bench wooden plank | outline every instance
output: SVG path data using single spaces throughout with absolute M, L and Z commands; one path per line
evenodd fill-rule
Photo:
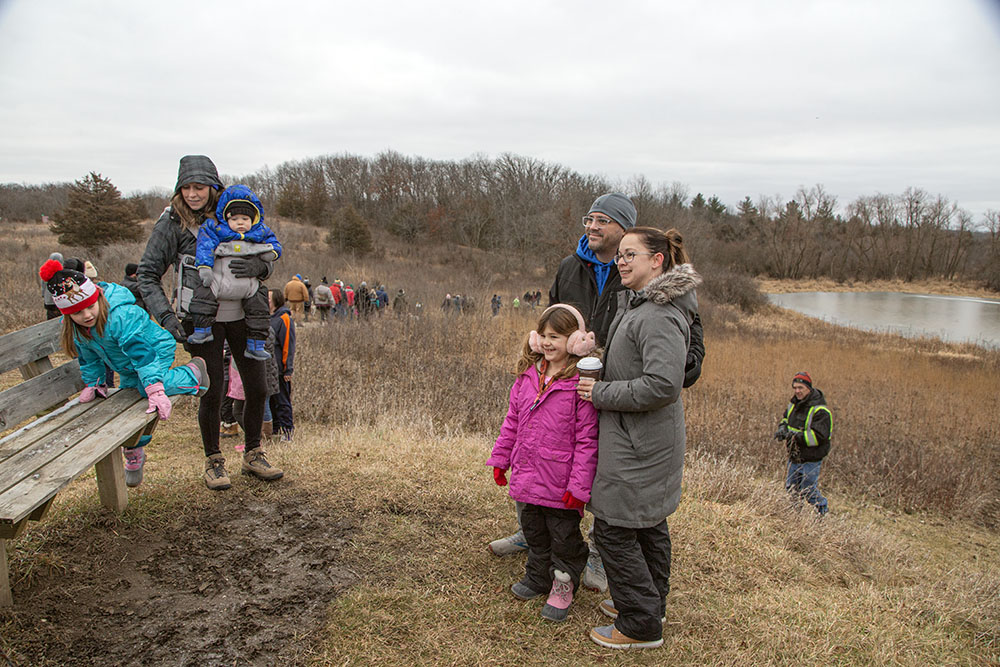
M 4 459 L 0 471 L 0 494 L 26 478 L 36 474 L 52 461 L 68 452 L 80 441 L 89 435 L 99 430 L 133 404 L 140 402 L 146 406 L 146 401 L 133 389 L 117 390 L 107 398 L 83 405 L 85 410 L 74 420 L 46 437 L 36 440 L 29 446 Z M 143 428 L 146 420 L 134 422 L 132 427 L 133 431 Z
M 146 414 L 147 402 L 140 400 L 96 432 L 89 435 L 79 442 L 65 455 L 58 457 L 38 472 L 0 494 L 0 523 L 15 523 L 60 491 L 77 477 L 117 448 L 139 429 L 143 429 L 152 421 L 158 418 L 155 414 Z M 175 396 L 170 398 L 175 403 L 180 396 Z
M 84 385 L 80 374 L 79 361 L 75 360 L 22 383 L 0 393 L 0 429 L 12 428 L 25 419 L 62 403 L 71 396 L 82 389 Z
M 53 369 L 53 365 L 49 357 L 45 357 L 36 361 L 30 362 L 20 367 L 20 371 L 24 380 L 30 379 L 37 376 L 41 375 L 46 372 Z
M 62 325 L 59 317 L 32 326 L 0 336 L 0 373 L 4 373 L 41 359 L 60 350 L 59 339 Z
M 9 434 L 0 440 L 0 466 L 4 460 L 29 446 L 33 443 L 55 432 L 78 418 L 92 406 L 88 404 L 80 404 L 77 400 L 73 400 L 56 410 L 28 423 L 20 429 Z

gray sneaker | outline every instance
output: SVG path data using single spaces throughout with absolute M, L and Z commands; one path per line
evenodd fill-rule
M 528 546 L 524 537 L 523 531 L 519 531 L 509 536 L 492 541 L 489 545 L 489 548 L 494 555 L 499 556 L 503 556 L 526 551 Z
M 605 569 L 599 553 L 595 551 L 591 551 L 581 579 L 581 583 L 583 587 L 605 593 L 608 589 L 608 584 Z

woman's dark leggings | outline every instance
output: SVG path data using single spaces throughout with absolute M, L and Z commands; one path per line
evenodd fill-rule
M 222 399 L 224 391 L 223 373 L 224 369 L 223 340 L 228 341 L 235 362 L 243 382 L 245 397 L 245 448 L 247 452 L 259 447 L 264 410 L 263 405 L 266 398 L 266 370 L 264 361 L 253 360 L 243 356 L 246 347 L 247 331 L 244 319 L 232 322 L 216 322 L 212 327 L 214 340 L 206 344 L 186 346 L 192 356 L 200 356 L 205 360 L 210 381 L 210 388 L 200 401 L 198 419 L 206 457 L 220 453 L 219 443 Z

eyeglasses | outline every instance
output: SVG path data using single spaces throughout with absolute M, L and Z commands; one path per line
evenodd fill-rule
M 603 228 L 614 221 L 609 218 L 600 218 L 588 215 L 582 218 L 582 223 L 585 228 L 590 227 Z
M 615 253 L 614 259 L 616 263 L 622 262 L 629 264 L 633 262 L 636 256 L 643 255 L 651 256 L 658 253 L 627 251 L 624 253 Z

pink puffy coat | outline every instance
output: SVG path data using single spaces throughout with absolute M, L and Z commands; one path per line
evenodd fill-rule
M 578 500 L 589 502 L 597 464 L 598 414 L 592 404 L 579 398 L 576 391 L 579 375 L 556 381 L 547 389 L 534 409 L 530 409 L 538 394 L 539 376 L 537 368 L 531 367 L 517 378 L 510 392 L 509 408 L 487 464 L 493 467 L 510 470 L 509 494 L 514 500 L 554 508 L 565 508 L 562 498 L 567 489 Z

